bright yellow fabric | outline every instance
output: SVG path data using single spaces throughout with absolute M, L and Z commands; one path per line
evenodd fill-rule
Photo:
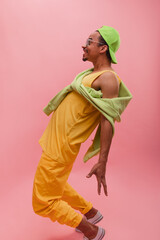
M 78 210 L 83 214 L 87 213 L 92 208 L 92 204 L 81 197 L 67 182 L 70 173 L 75 159 L 79 151 L 80 146 L 89 136 L 100 121 L 100 112 L 96 109 L 84 97 L 73 91 L 68 94 L 53 114 L 47 127 L 39 142 L 42 147 L 43 151 L 40 161 L 38 165 L 34 180 L 33 191 L 33 208 L 36 213 L 44 217 L 48 217 L 53 221 L 58 221 L 59 223 L 68 225 L 72 227 L 77 227 L 82 219 L 82 215 L 76 212 L 74 209 Z M 105 71 L 94 73 L 85 76 L 82 82 L 85 86 L 91 87 L 92 82 Z
M 95 79 L 100 75 L 105 72 L 111 72 L 115 75 L 119 82 L 120 85 L 121 79 L 119 77 L 114 71 L 110 70 L 104 70 L 102 71 L 101 71 L 93 73 L 90 74 L 85 77 L 84 78 L 82 81 L 83 85 L 86 86 L 91 87 L 92 84 Z
M 52 158 L 60 162 L 65 164 L 69 164 L 74 161 L 79 151 L 81 143 L 85 141 L 93 131 L 99 122 L 100 118 L 100 112 L 94 108 L 92 104 L 88 102 L 85 98 L 78 93 L 73 91 L 67 95 L 53 114 L 47 127 L 39 142 L 44 152 Z M 90 74 L 85 77 L 82 82 L 86 86 L 91 86 L 91 84 L 100 73 Z
M 73 210 L 75 209 L 79 210 L 83 215 L 87 212 L 92 208 L 92 204 L 81 197 L 67 182 L 68 177 L 72 168 L 72 164 L 67 166 L 54 160 L 49 157 L 43 152 L 39 163 L 37 169 L 34 180 L 33 189 L 32 205 L 35 212 L 37 214 L 44 217 L 49 217 L 53 222 L 57 221 L 61 224 L 65 224 L 69 226 L 74 228 L 78 226 L 82 219 L 82 215 Z
M 100 112 L 90 103 L 82 96 L 76 92 L 72 91 L 67 95 L 53 114 L 48 125 L 41 138 L 39 142 L 43 150 L 47 155 L 56 160 L 60 162 L 65 164 L 69 164 L 74 161 L 79 151 L 81 143 L 85 142 L 90 135 L 98 124 L 100 120 Z M 83 78 L 82 83 L 84 86 L 91 87 L 92 82 L 100 75 L 109 70 L 100 71 L 95 73 L 91 73 Z

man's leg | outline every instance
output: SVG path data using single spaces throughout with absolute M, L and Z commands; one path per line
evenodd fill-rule
M 58 162 L 50 158 L 43 152 L 39 163 L 37 169 L 35 176 L 33 188 L 33 208 L 36 213 L 44 217 L 49 217 L 53 221 L 57 221 L 62 224 L 65 224 L 74 228 L 78 226 L 82 220 L 82 215 L 76 212 L 68 203 L 61 199 L 63 194 L 66 183 L 69 175 L 73 165 L 65 165 Z
M 68 205 L 68 203 L 61 199 L 63 195 L 64 189 L 70 172 L 72 168 L 71 164 L 67 166 L 56 161 L 50 158 L 43 152 L 40 162 L 39 162 L 35 176 L 33 188 L 33 208 L 36 213 L 44 217 L 49 217 L 53 221 L 57 221 L 62 224 L 65 224 L 71 227 L 76 228 L 76 227 L 82 232 L 83 232 L 87 239 L 94 239 L 97 235 L 97 239 L 102 239 L 99 235 L 101 236 L 101 229 L 87 221 L 85 218 L 82 218 L 82 215 L 76 212 L 72 207 Z
M 64 190 L 63 195 L 61 199 L 65 201 L 73 208 L 79 211 L 83 214 L 84 214 L 87 219 L 92 223 L 98 223 L 103 217 L 97 209 L 93 207 L 91 202 L 86 201 L 73 187 L 67 183 L 66 184 Z

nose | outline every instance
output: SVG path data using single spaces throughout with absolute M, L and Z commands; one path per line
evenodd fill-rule
M 86 45 L 82 45 L 82 48 L 84 52 L 86 48 Z

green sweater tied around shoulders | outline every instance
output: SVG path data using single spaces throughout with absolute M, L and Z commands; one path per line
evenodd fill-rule
M 110 123 L 112 125 L 113 131 L 113 136 L 115 131 L 114 123 L 115 121 L 120 122 L 121 120 L 121 115 L 124 110 L 125 109 L 132 98 L 132 96 L 130 92 L 123 82 L 121 80 L 119 91 L 119 96 L 115 98 L 102 98 L 102 94 L 101 90 L 96 90 L 90 87 L 85 87 L 82 83 L 82 81 L 83 77 L 93 72 L 93 68 L 84 71 L 78 74 L 70 85 L 67 86 L 63 89 L 53 98 L 51 100 L 48 104 L 43 110 L 45 114 L 49 116 L 52 112 L 56 110 L 59 105 L 70 91 L 75 91 L 77 92 L 84 97 L 97 109 L 101 112 Z M 85 162 L 95 155 L 99 153 L 100 149 L 100 124 L 99 124 L 92 144 L 89 148 L 84 157 L 83 160 Z

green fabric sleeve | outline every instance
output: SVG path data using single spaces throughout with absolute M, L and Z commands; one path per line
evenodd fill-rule
M 54 111 L 56 110 L 56 109 L 66 96 L 67 94 L 73 90 L 71 86 L 72 85 L 69 85 L 67 86 L 58 93 L 57 93 L 55 97 L 51 99 L 51 100 L 43 109 L 44 113 L 48 116 Z

